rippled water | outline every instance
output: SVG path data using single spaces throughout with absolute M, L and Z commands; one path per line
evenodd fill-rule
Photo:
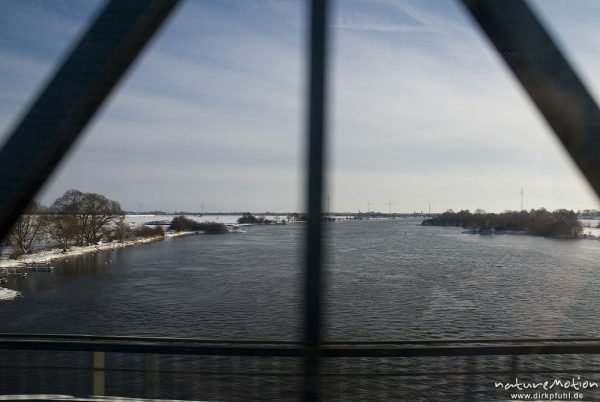
M 328 222 L 327 306 L 327 336 L 331 339 L 463 338 L 524 336 L 539 337 L 582 335 L 600 337 L 600 330 L 595 322 L 600 312 L 599 270 L 600 242 L 591 240 L 560 240 L 514 235 L 466 235 L 458 228 L 421 227 L 415 219 Z M 82 256 L 55 263 L 56 269 L 50 273 L 31 273 L 27 279 L 10 279 L 8 287 L 22 292 L 23 298 L 0 303 L 1 332 L 30 332 L 181 336 L 238 339 L 246 338 L 299 339 L 302 240 L 304 225 L 296 224 L 284 226 L 254 226 L 246 234 L 202 235 L 169 239 L 152 244 Z

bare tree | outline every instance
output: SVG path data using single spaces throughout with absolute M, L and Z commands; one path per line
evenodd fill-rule
M 107 239 L 110 241 L 116 240 L 122 242 L 127 240 L 134 236 L 134 233 L 132 229 L 128 224 L 121 220 L 116 223 L 112 232 L 107 234 Z
M 14 250 L 14 254 L 19 255 L 29 253 L 31 252 L 35 241 L 40 241 L 44 234 L 44 228 L 47 222 L 47 211 L 34 201 L 17 220 L 8 235 L 8 239 Z
M 110 200 L 101 194 L 91 193 L 85 193 L 83 196 L 82 213 L 82 217 L 85 223 L 83 227 L 84 233 L 84 238 L 88 244 L 94 244 L 110 233 L 116 231 L 116 225 L 124 220 L 124 214 L 118 201 Z
M 65 248 L 72 244 L 79 245 L 94 244 L 116 229 L 116 225 L 124 220 L 124 213 L 117 201 L 110 200 L 101 194 L 91 193 L 86 193 L 76 190 L 69 190 L 52 204 L 51 210 L 53 217 L 52 233 L 55 239 Z
M 49 237 L 59 244 L 61 248 L 65 251 L 72 245 L 75 244 L 78 237 L 78 224 L 76 215 L 64 214 L 51 214 L 50 216 L 48 230 Z
M 80 217 L 80 210 L 82 202 L 83 193 L 77 190 L 68 190 L 64 195 L 56 199 L 49 209 L 52 215 L 50 230 L 51 237 L 59 243 L 64 251 L 71 245 L 79 245 L 83 244 L 82 227 L 84 223 Z

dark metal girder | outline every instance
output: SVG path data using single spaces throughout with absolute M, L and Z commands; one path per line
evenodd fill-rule
M 309 33 L 310 55 L 309 64 L 309 88 L 307 126 L 308 141 L 307 176 L 307 197 L 308 217 L 305 252 L 304 289 L 304 332 L 305 352 L 304 373 L 304 400 L 319 400 L 319 350 L 321 339 L 323 313 L 322 312 L 323 274 L 322 270 L 323 252 L 323 233 L 322 216 L 323 194 L 325 171 L 326 108 L 327 70 L 327 24 L 328 0 L 312 0 L 310 4 Z
M 171 343 L 167 338 L 160 342 L 154 341 L 142 341 L 114 340 L 110 337 L 97 336 L 93 341 L 84 337 L 71 336 L 66 339 L 39 339 L 22 336 L 0 338 L 0 350 L 84 351 L 92 352 L 121 353 L 174 354 L 213 356 L 300 357 L 305 356 L 304 348 L 300 345 L 292 343 L 288 344 L 259 345 L 223 344 L 183 343 L 179 340 Z M 322 346 L 319 351 L 321 358 L 357 357 L 388 358 L 397 357 L 472 356 L 496 356 L 558 354 L 600 354 L 600 341 L 580 342 L 549 342 L 541 338 L 537 343 L 527 343 L 507 344 L 500 342 L 484 345 L 425 345 L 404 347 L 348 346 L 343 344 Z
M 588 91 L 538 19 L 524 0 L 461 0 L 505 61 L 599 196 L 600 194 L 600 110 Z
M 298 341 L 259 339 L 236 340 L 226 339 L 167 337 L 133 336 L 115 336 L 80 334 L 17 333 L 16 333 L 0 333 L 0 340 L 7 339 L 54 340 L 99 341 L 136 342 L 149 343 L 194 344 L 240 346 L 240 345 L 253 346 L 266 345 L 271 346 L 282 345 L 287 347 L 298 346 L 304 346 L 304 342 Z M 467 344 L 475 345 L 488 344 L 563 344 L 600 344 L 600 338 L 588 337 L 557 337 L 555 338 L 469 338 L 451 339 L 447 338 L 437 339 L 392 339 L 372 341 L 323 341 L 319 343 L 323 347 L 335 347 L 339 348 L 352 347 L 364 347 L 371 348 L 375 347 L 432 346 L 455 346 Z
M 177 4 L 179 0 L 113 0 L 107 5 L 68 56 L 52 79 L 16 127 L 0 152 L 0 170 L 4 176 L 0 183 L 0 239 L 4 238 L 16 220 L 52 173 L 115 86 L 123 76 L 140 52 Z

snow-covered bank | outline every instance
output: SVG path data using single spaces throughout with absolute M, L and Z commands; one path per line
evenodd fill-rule
M 104 250 L 111 250 L 143 244 L 146 244 L 172 237 L 176 237 L 193 234 L 193 232 L 180 232 L 176 233 L 171 233 L 167 234 L 163 237 L 142 238 L 118 243 L 106 243 L 88 246 L 76 247 L 78 246 L 71 247 L 65 252 L 61 249 L 56 249 L 46 250 L 23 256 L 17 259 L 0 260 L 0 268 L 24 268 L 26 264 L 37 263 L 46 263 L 58 259 L 81 255 L 88 253 Z M 12 300 L 21 296 L 20 292 L 10 289 L 0 287 L 0 301 Z
M 9 300 L 11 300 L 21 296 L 20 292 L 11 289 L 3 288 L 0 287 L 0 301 Z
M 116 243 L 108 243 L 86 246 L 75 246 L 71 247 L 65 252 L 61 249 L 44 250 L 31 254 L 25 255 L 17 259 L 0 260 L 0 268 L 6 268 L 23 267 L 27 264 L 36 263 L 46 263 L 58 259 L 70 257 L 103 250 L 110 250 L 138 245 L 151 243 L 163 239 L 163 237 L 152 237 L 150 238 L 144 238 Z M 164 238 L 175 237 L 192 234 L 191 232 L 167 233 Z

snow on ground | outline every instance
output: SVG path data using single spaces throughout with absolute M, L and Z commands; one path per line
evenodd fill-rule
M 127 247 L 139 244 L 146 244 L 162 239 L 159 237 L 153 237 L 151 238 L 139 239 L 118 243 L 108 243 L 86 246 L 71 247 L 65 252 L 59 248 L 39 251 L 34 254 L 26 255 L 18 259 L 0 260 L 0 268 L 6 268 L 19 267 L 31 263 L 45 263 L 57 259 L 81 255 L 87 253 L 103 250 L 109 250 Z M 174 237 L 192 234 L 189 232 L 180 232 L 178 233 L 166 234 L 165 237 Z
M 590 228 L 584 227 L 582 233 L 586 235 L 596 236 L 600 236 L 600 228 Z
M 138 226 L 143 225 L 148 222 L 161 221 L 170 222 L 176 215 L 140 215 L 134 214 L 134 215 L 125 215 L 125 222 L 132 226 Z M 201 216 L 197 215 L 183 215 L 187 218 L 199 222 L 217 222 L 225 224 L 236 224 L 241 215 L 205 215 Z M 266 216 L 266 218 L 273 220 L 278 220 L 287 219 L 287 215 L 282 215 L 280 216 Z M 257 217 L 262 215 L 256 214 Z
M 0 301 L 7 300 L 11 300 L 21 296 L 20 292 L 13 290 L 5 288 L 0 288 Z
M 161 237 L 152 237 L 154 238 L 139 239 L 118 243 L 107 243 L 95 245 L 79 247 L 71 247 L 65 252 L 61 249 L 56 249 L 39 251 L 34 254 L 26 255 L 18 259 L 0 260 L 0 268 L 13 268 L 22 267 L 26 264 L 31 263 L 46 263 L 51 261 L 57 259 L 80 255 L 101 250 L 109 250 L 131 246 L 139 244 L 147 244 L 162 239 Z M 11 300 L 21 296 L 20 292 L 5 288 L 0 287 L 0 301 Z M 182 236 L 192 234 L 191 232 L 178 232 L 180 233 L 165 234 L 165 238 Z
M 599 236 L 600 236 L 600 228 L 597 227 L 600 222 L 600 220 L 592 219 L 584 219 L 579 221 L 582 223 L 583 229 L 582 233 L 586 235 Z

